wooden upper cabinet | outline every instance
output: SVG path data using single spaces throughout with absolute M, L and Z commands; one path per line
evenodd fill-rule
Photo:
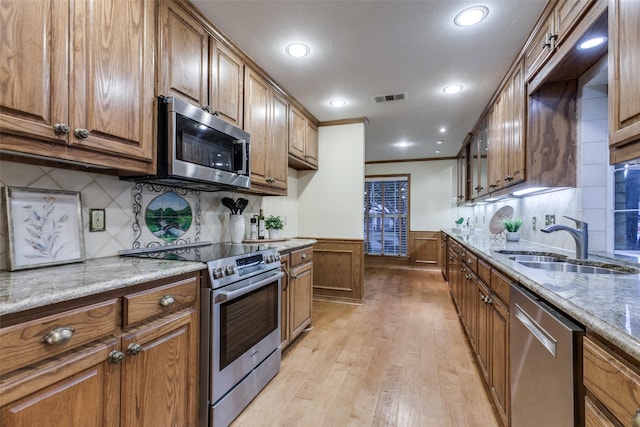
M 527 83 L 563 42 L 590 7 L 597 1 L 607 1 L 605 0 L 559 0 L 542 24 L 538 28 L 527 47 L 524 56 L 525 76 Z
M 640 157 L 640 86 L 638 82 L 638 70 L 640 70 L 640 33 L 638 23 L 640 19 L 640 2 L 634 1 L 612 0 L 609 3 L 609 107 L 609 139 L 611 151 L 610 161 L 612 164 L 634 159 Z
M 506 149 L 502 154 L 502 161 L 504 176 L 507 185 L 512 185 L 521 182 L 525 180 L 525 108 L 526 102 L 523 65 L 521 62 L 510 75 L 508 85 L 506 89 L 506 96 L 507 100 L 504 118 L 504 123 L 505 143 Z
M 159 57 L 159 82 L 158 95 L 169 96 L 176 96 L 197 106 L 204 106 L 209 105 L 208 86 L 209 60 L 209 35 L 200 22 L 186 12 L 176 2 L 161 2 L 158 25 L 159 31 L 158 39 Z
M 266 80 L 250 68 L 245 68 L 244 115 L 245 130 L 251 134 L 251 184 L 259 187 L 251 189 L 262 194 L 281 195 L 286 195 L 287 183 L 288 122 L 289 105 L 286 99 L 274 91 Z
M 65 144 L 68 139 L 67 134 L 56 133 L 54 127 L 58 123 L 68 125 L 68 114 L 69 6 L 67 2 L 55 0 L 38 0 L 28 1 L 3 1 L 0 11 L 0 20 L 3 26 L 0 30 L 3 46 L 0 53 L 0 129 L 3 135 L 10 134 L 40 139 Z
M 301 111 L 292 106 L 290 110 L 289 133 L 289 154 L 303 161 L 305 156 L 306 128 L 307 119 Z
M 89 137 L 77 136 L 70 138 L 70 144 L 78 144 L 96 151 L 110 152 L 115 155 L 150 160 L 153 153 L 154 131 L 154 105 L 155 63 L 154 59 L 155 33 L 155 2 L 151 0 L 74 0 L 73 7 L 71 39 L 72 51 L 70 71 L 71 80 L 70 84 L 69 115 L 72 128 L 89 131 Z
M 287 168 L 288 146 L 288 125 L 289 103 L 284 97 L 272 91 L 271 94 L 270 142 L 269 147 L 269 159 L 267 167 L 268 173 L 271 179 L 270 186 L 276 188 L 287 191 Z
M 289 162 L 291 167 L 298 169 L 317 169 L 318 163 L 318 130 L 314 123 L 310 120 L 298 109 L 292 106 L 290 109 L 289 126 Z
M 6 151 L 46 157 L 55 160 L 67 160 L 97 166 L 148 172 L 153 170 L 154 115 L 155 43 L 155 2 L 151 0 L 109 0 L 94 2 L 88 0 L 24 1 L 10 0 L 5 2 L 0 13 L 3 24 L 2 35 L 4 46 L 0 55 L 0 84 L 3 88 L 0 98 L 1 115 L 0 120 L 0 147 Z
M 306 146 L 305 144 L 306 152 L 306 161 L 313 167 L 317 170 L 318 164 L 318 128 L 311 122 L 307 120 L 307 129 Z
M 266 160 L 267 156 L 269 140 L 269 97 L 270 89 L 266 81 L 265 81 L 251 69 L 247 69 L 245 73 L 245 90 L 244 95 L 245 115 L 244 119 L 245 123 L 244 129 L 250 133 L 251 149 L 251 184 L 257 184 L 268 185 L 267 179 L 268 177 Z
M 217 111 L 219 117 L 239 127 L 243 128 L 243 98 L 244 76 L 244 63 L 236 54 L 216 39 L 211 36 L 210 41 L 211 69 L 211 91 L 210 100 L 212 108 Z

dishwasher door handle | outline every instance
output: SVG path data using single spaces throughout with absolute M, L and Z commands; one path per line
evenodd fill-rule
M 515 303 L 515 316 L 523 325 L 545 348 L 555 359 L 557 356 L 557 341 L 551 336 L 521 308 L 519 304 Z

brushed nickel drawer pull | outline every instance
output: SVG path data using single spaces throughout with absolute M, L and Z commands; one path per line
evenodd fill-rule
M 56 134 L 63 135 L 70 133 L 70 127 L 67 125 L 63 123 L 56 123 L 54 126 L 54 131 Z
M 159 304 L 164 307 L 170 307 L 176 304 L 176 299 L 171 295 L 165 295 L 160 299 Z
M 90 133 L 90 131 L 89 130 L 80 128 L 81 129 L 76 129 L 74 130 L 74 134 L 77 138 L 84 139 L 89 137 Z
M 306 253 L 303 253 L 301 256 L 302 259 L 306 259 L 307 255 Z
M 128 345 L 127 349 L 127 353 L 131 355 L 135 355 L 139 354 L 142 350 L 142 348 L 139 344 L 135 343 L 132 343 Z
M 640 427 L 640 408 L 638 408 L 635 415 L 632 420 L 631 426 L 634 427 Z
M 47 344 L 56 345 L 65 343 L 71 339 L 76 329 L 69 327 L 58 327 L 50 331 L 39 341 Z

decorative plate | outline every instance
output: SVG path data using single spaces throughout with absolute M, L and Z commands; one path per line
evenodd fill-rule
M 514 213 L 514 208 L 510 206 L 504 206 L 496 211 L 492 217 L 489 225 L 489 229 L 492 234 L 498 234 L 505 230 L 505 227 L 503 223 L 503 218 L 511 218 Z

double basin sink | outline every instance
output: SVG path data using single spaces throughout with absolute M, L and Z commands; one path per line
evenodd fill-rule
M 593 274 L 640 274 L 640 269 L 627 266 L 586 260 L 570 259 L 563 255 L 546 253 L 541 253 L 526 251 L 516 251 L 500 250 L 495 252 L 508 256 L 512 260 L 524 266 L 543 270 L 565 272 Z

